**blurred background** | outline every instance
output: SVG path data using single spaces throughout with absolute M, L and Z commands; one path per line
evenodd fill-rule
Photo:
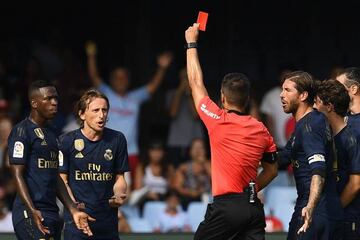
M 23 3 L 8 2 L 0 8 L 0 168 L 0 231 L 11 231 L 11 226 L 7 228 L 15 191 L 13 182 L 8 170 L 6 155 L 6 139 L 11 126 L 28 116 L 27 88 L 31 82 L 40 79 L 56 83 L 60 97 L 59 112 L 53 123 L 60 134 L 71 129 L 70 125 L 74 122 L 73 105 L 84 90 L 95 85 L 88 73 L 88 56 L 84 45 L 89 41 L 94 41 L 97 51 L 96 58 L 98 71 L 105 83 L 111 84 L 111 73 L 115 66 L 124 66 L 129 70 L 130 91 L 149 83 L 160 67 L 159 58 L 164 51 L 171 54 L 172 58 L 163 76 L 162 83 L 150 99 L 142 104 L 137 119 L 138 143 L 140 164 L 132 173 L 132 190 L 138 194 L 119 216 L 128 222 L 127 232 L 162 231 L 160 225 L 152 226 L 146 223 L 146 201 L 162 202 L 166 209 L 167 195 L 162 191 L 154 199 L 141 178 L 146 175 L 147 164 L 156 166 L 161 161 L 166 161 L 166 173 L 161 176 L 168 181 L 165 192 L 175 190 L 179 203 L 179 212 L 187 213 L 192 202 L 206 202 L 211 200 L 210 185 L 210 175 L 208 170 L 209 150 L 206 131 L 197 118 L 191 114 L 191 108 L 187 102 L 189 95 L 181 83 L 181 70 L 185 65 L 184 30 L 196 20 L 198 11 L 209 12 L 207 31 L 200 34 L 199 53 L 206 85 L 212 98 L 217 102 L 222 77 L 229 72 L 242 72 L 249 76 L 252 83 L 253 98 L 249 109 L 250 113 L 268 126 L 281 149 L 291 133 L 293 124 L 290 116 L 283 116 L 281 121 L 274 117 L 271 122 L 271 113 L 279 111 L 274 104 L 280 103 L 275 90 L 279 87 L 283 71 L 299 69 L 309 71 L 318 79 L 334 77 L 345 67 L 360 65 L 360 33 L 358 29 L 360 3 L 356 1 L 298 1 L 290 0 L 268 1 L 229 1 L 187 1 L 134 0 L 130 1 L 53 1 L 43 4 L 31 2 Z M 295 196 L 291 168 L 282 165 L 282 171 L 277 179 L 263 194 L 269 225 L 268 231 L 286 231 Z M 266 199 L 281 195 L 290 196 L 289 206 L 284 213 Z M 190 120 L 200 125 L 199 135 L 180 137 L 182 124 L 188 126 Z M 163 231 L 193 231 L 201 219 L 189 225 Z M 160 160 L 150 159 L 154 150 L 162 150 Z M 180 101 L 177 112 L 173 106 L 178 92 Z M 195 189 L 190 198 L 185 189 Z M 204 204 L 192 211 L 204 211 Z M 199 147 L 194 138 L 202 140 Z M 172 139 L 183 138 L 182 143 Z M 189 120 L 179 120 L 179 115 Z M 202 182 L 200 188 L 195 181 Z

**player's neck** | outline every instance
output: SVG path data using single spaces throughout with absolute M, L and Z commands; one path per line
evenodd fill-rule
M 227 104 L 224 104 L 223 108 L 228 112 L 231 111 L 243 113 L 245 112 L 244 109 L 236 106 L 232 106 Z
M 331 127 L 333 136 L 337 135 L 346 125 L 345 120 L 344 122 L 344 117 L 341 116 L 337 114 L 333 113 L 334 114 L 328 114 L 327 116 L 329 123 Z
M 360 113 L 360 97 L 354 97 L 351 102 L 350 105 L 350 110 L 352 114 L 355 114 Z
M 85 127 L 81 129 L 82 134 L 88 139 L 91 141 L 97 141 L 101 139 L 103 132 L 95 131 L 92 129 L 88 127 Z
M 300 104 L 297 110 L 293 115 L 296 121 L 297 122 L 307 114 L 311 112 L 312 110 L 313 112 L 313 110 L 312 106 L 310 106 L 306 104 Z
M 31 111 L 29 118 L 30 121 L 37 125 L 41 127 L 44 127 L 48 120 L 49 119 L 46 119 L 42 117 L 35 111 Z

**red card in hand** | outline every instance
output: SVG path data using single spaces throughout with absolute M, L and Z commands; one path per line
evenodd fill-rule
M 206 26 L 208 17 L 208 13 L 200 11 L 199 10 L 198 19 L 197 17 L 197 22 L 199 25 L 199 30 L 204 31 L 206 30 Z

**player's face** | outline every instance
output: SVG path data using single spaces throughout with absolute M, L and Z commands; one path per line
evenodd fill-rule
M 164 150 L 161 148 L 151 148 L 153 149 L 149 149 L 149 155 L 150 161 L 154 163 L 158 163 L 161 162 L 164 156 Z
M 126 70 L 122 68 L 118 68 L 113 71 L 111 79 L 111 84 L 115 91 L 120 94 L 125 94 L 128 88 L 129 82 L 128 74 L 127 70 Z
M 317 96 L 316 96 L 314 100 L 314 103 L 313 108 L 314 108 L 323 113 L 326 115 L 328 112 L 326 104 L 325 106 L 322 100 Z
M 84 121 L 84 129 L 91 129 L 96 132 L 100 132 L 104 129 L 106 122 L 108 114 L 108 106 L 106 100 L 102 98 L 94 98 L 88 105 L 88 106 L 84 113 L 80 114 L 80 118 Z
M 295 113 L 297 110 L 299 105 L 300 99 L 300 94 L 296 88 L 296 83 L 292 81 L 288 80 L 285 80 L 282 86 L 282 91 L 280 95 L 281 100 L 283 109 L 285 113 Z
M 46 119 L 50 119 L 54 118 L 57 112 L 58 102 L 58 95 L 56 89 L 53 87 L 44 87 L 39 89 L 39 93 L 34 100 L 36 103 L 36 110 L 38 111 L 39 115 Z

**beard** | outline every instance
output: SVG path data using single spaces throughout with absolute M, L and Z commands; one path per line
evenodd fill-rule
M 287 105 L 287 106 L 283 108 L 284 112 L 287 113 L 295 114 L 298 108 L 299 104 L 296 100 L 291 100 Z

